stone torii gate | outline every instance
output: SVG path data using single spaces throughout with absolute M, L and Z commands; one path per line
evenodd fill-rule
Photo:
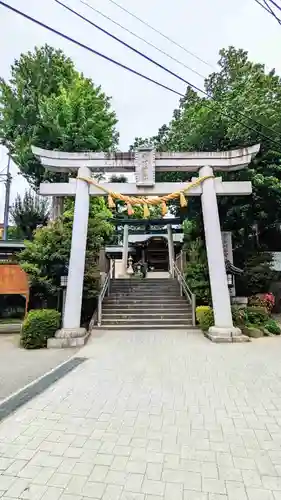
M 69 183 L 41 183 L 40 188 L 40 195 L 61 198 L 68 196 L 75 196 L 75 205 L 64 317 L 63 322 L 62 337 L 68 338 L 83 337 L 80 325 L 89 208 L 89 196 L 105 195 L 97 185 L 92 185 L 83 179 L 91 177 L 91 173 L 135 172 L 136 183 L 99 183 L 109 191 L 132 196 L 160 196 L 184 189 L 185 183 L 155 183 L 155 173 L 171 171 L 184 172 L 198 172 L 200 178 L 208 176 L 199 186 L 193 187 L 185 194 L 189 196 L 201 196 L 202 209 L 215 325 L 208 332 L 209 338 L 214 341 L 243 341 L 240 329 L 233 327 L 230 299 L 227 280 L 217 201 L 217 196 L 226 195 L 234 196 L 251 194 L 252 190 L 251 182 L 222 182 L 221 177 L 212 177 L 214 172 L 239 170 L 247 166 L 259 150 L 259 144 L 248 148 L 223 152 L 210 152 L 158 153 L 148 147 L 133 153 L 71 153 L 45 150 L 32 146 L 32 151 L 46 169 L 58 172 L 77 173 L 77 179 L 69 179 Z

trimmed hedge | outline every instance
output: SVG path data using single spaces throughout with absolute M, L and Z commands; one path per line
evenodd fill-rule
M 61 321 L 61 315 L 58 311 L 50 309 L 40 309 L 36 310 L 31 310 L 27 315 L 24 321 L 22 326 L 21 337 L 21 345 L 26 349 L 37 349 L 46 347 L 48 338 L 54 337 L 56 331 L 59 329 Z
M 214 316 L 212 308 L 209 306 L 198 306 L 196 309 L 196 318 L 202 331 L 208 331 L 210 327 L 214 325 Z

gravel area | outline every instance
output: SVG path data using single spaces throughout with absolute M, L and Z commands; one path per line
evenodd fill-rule
M 0 334 L 0 401 L 7 397 L 14 392 L 20 389 L 32 381 L 46 373 L 75 354 L 78 349 L 56 349 L 26 350 L 19 347 L 19 334 L 12 335 Z

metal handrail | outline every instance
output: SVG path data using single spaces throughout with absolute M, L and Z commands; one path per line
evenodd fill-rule
M 193 294 L 186 282 L 183 275 L 182 274 L 177 266 L 175 262 L 173 262 L 173 271 L 176 278 L 178 282 L 179 283 L 181 296 L 183 295 L 183 292 L 191 305 L 192 309 L 192 325 L 196 327 L 196 298 L 195 294 Z
M 103 300 L 106 294 L 109 294 L 110 288 L 110 281 L 111 275 L 110 271 L 109 271 L 106 276 L 105 280 L 101 289 L 98 299 L 98 314 L 97 325 L 100 326 L 101 326 L 102 313 L 102 306 Z

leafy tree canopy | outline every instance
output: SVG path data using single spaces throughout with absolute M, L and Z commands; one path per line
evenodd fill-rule
M 13 205 L 10 210 L 10 216 L 17 229 L 17 233 L 20 238 L 31 240 L 33 236 L 33 233 L 37 227 L 46 225 L 49 219 L 49 203 L 47 199 L 39 196 L 30 190 L 25 192 L 23 198 L 18 194 Z
M 219 71 L 212 74 L 205 80 L 205 89 L 214 100 L 200 96 L 190 88 L 187 88 L 186 94 L 175 111 L 169 125 L 161 127 L 157 135 L 149 139 L 136 138 L 133 149 L 148 141 L 153 143 L 157 150 L 179 151 L 206 150 L 212 151 L 225 150 L 261 143 L 261 152 L 248 168 L 242 171 L 223 175 L 225 179 L 251 180 L 253 185 L 253 196 L 220 198 L 219 205 L 224 229 L 235 231 L 237 239 L 242 245 L 252 231 L 252 226 L 258 222 L 260 228 L 273 226 L 281 217 L 281 85 L 280 77 L 272 70 L 267 72 L 264 65 L 250 62 L 247 52 L 231 47 L 220 51 Z M 187 180 L 190 176 L 174 172 L 159 175 L 157 180 Z M 188 214 L 200 216 L 200 207 L 197 200 L 190 200 Z M 264 134 L 277 141 L 276 146 L 260 134 Z M 247 118 L 242 118 L 236 111 L 244 113 Z M 261 125 L 255 124 L 252 119 L 258 121 Z M 256 130 L 248 130 L 248 126 Z
M 53 304 L 53 297 L 60 287 L 60 277 L 67 274 L 70 253 L 73 218 L 73 202 L 68 199 L 66 209 L 62 217 L 42 228 L 35 230 L 33 241 L 26 241 L 26 247 L 19 255 L 19 261 L 23 269 L 28 273 L 30 281 L 33 300 L 45 300 L 49 306 Z M 111 217 L 111 213 L 106 206 L 104 198 L 99 198 L 91 199 L 89 218 L 85 269 L 83 298 L 85 301 L 90 300 L 97 295 L 99 288 L 99 280 L 100 276 L 98 267 L 99 251 L 112 234 L 113 226 L 106 220 Z M 91 312 L 93 309 L 93 304 L 91 304 Z
M 11 67 L 11 79 L 7 82 L 0 78 L 0 131 L 1 143 L 7 147 L 11 155 L 25 177 L 37 189 L 42 180 L 51 177 L 32 154 L 31 149 L 32 144 L 46 148 L 73 151 L 91 150 L 95 151 L 108 150 L 114 147 L 118 139 L 118 135 L 115 128 L 117 121 L 115 113 L 110 109 L 110 100 L 91 80 L 86 78 L 75 70 L 73 62 L 60 51 L 47 45 L 22 55 Z

